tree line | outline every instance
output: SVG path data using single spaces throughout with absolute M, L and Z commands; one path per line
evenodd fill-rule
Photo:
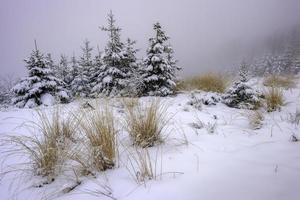
M 116 25 L 116 19 L 111 11 L 107 18 L 108 25 L 101 27 L 101 30 L 108 33 L 108 41 L 102 53 L 98 47 L 96 57 L 91 56 L 93 49 L 87 39 L 82 46 L 82 55 L 77 59 L 74 54 L 69 61 L 66 56 L 62 55 L 58 64 L 55 64 L 50 54 L 44 54 L 40 51 L 35 42 L 35 48 L 28 59 L 25 59 L 26 67 L 28 71 L 28 75 L 17 83 L 12 90 L 13 94 L 12 103 L 19 107 L 26 107 L 31 108 L 43 104 L 51 104 L 54 102 L 66 103 L 71 101 L 75 97 L 82 97 L 95 98 L 103 96 L 143 96 L 147 95 L 156 96 L 166 96 L 174 93 L 176 85 L 176 79 L 177 71 L 180 70 L 174 57 L 174 53 L 173 49 L 169 43 L 169 39 L 159 22 L 153 24 L 154 36 L 149 41 L 149 45 L 146 52 L 146 57 L 142 60 L 137 59 L 136 53 L 139 50 L 135 47 L 136 41 L 128 39 L 124 42 L 121 39 L 121 28 Z

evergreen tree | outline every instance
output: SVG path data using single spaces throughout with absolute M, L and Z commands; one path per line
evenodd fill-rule
M 265 76 L 277 74 L 281 74 L 283 71 L 283 60 L 281 56 L 279 55 L 273 55 L 269 53 L 267 54 L 265 54 L 261 59 L 257 60 L 253 67 L 253 72 L 255 76 Z
M 136 54 L 139 51 L 134 46 L 136 43 L 136 41 L 132 40 L 129 37 L 126 41 L 124 51 L 124 58 L 125 56 L 124 64 L 127 70 L 126 88 L 122 91 L 122 95 L 125 96 L 132 96 L 136 97 L 137 96 L 141 96 L 143 91 L 142 91 L 144 87 L 141 75 L 141 71 L 140 68 L 141 64 L 138 61 Z
M 93 66 L 90 71 L 91 76 L 90 80 L 90 84 L 91 92 L 90 97 L 91 97 L 95 98 L 99 96 L 101 92 L 101 88 L 99 86 L 102 82 L 101 75 L 99 78 L 99 76 L 101 73 L 103 65 L 101 56 L 102 54 L 102 52 L 100 52 L 99 47 L 97 47 L 98 51 L 98 53 L 95 57 Z
M 240 67 L 239 74 L 239 80 L 235 81 L 232 87 L 228 89 L 228 90 L 222 97 L 222 102 L 228 106 L 230 107 L 246 109 L 254 109 L 259 105 L 259 101 L 260 93 L 255 90 L 247 83 L 248 79 L 248 72 L 247 68 L 246 63 L 243 62 Z
M 283 72 L 287 74 L 291 74 L 293 70 L 292 71 L 293 65 L 293 60 L 294 50 L 292 46 L 293 45 L 288 45 L 284 51 L 282 58 L 283 68 Z
M 282 61 L 283 67 L 284 72 L 288 74 L 297 74 L 300 70 L 300 43 L 299 46 L 299 51 L 297 48 L 297 44 L 295 43 L 288 45 L 288 46 L 285 51 L 282 57 Z
M 136 54 L 139 51 L 134 46 L 136 43 L 136 41 L 129 38 L 126 41 L 124 50 L 125 49 L 124 57 L 125 66 L 129 69 L 129 73 L 133 73 L 133 71 L 138 70 L 137 67 L 138 69 Z
M 55 77 L 59 77 L 59 69 L 58 67 L 54 62 L 52 58 L 52 55 L 49 53 L 47 53 L 45 57 L 45 63 L 48 67 L 49 65 L 49 68 L 52 72 Z
M 68 65 L 68 60 L 66 56 L 65 55 L 61 55 L 60 57 L 59 68 L 59 76 L 57 76 L 67 84 L 68 80 L 67 82 L 67 77 L 69 72 Z
M 13 97 L 12 89 L 13 87 L 17 82 L 17 81 L 14 76 L 10 75 L 0 76 L 0 109 L 3 106 L 8 106 L 11 102 L 11 100 Z
M 292 33 L 289 39 L 287 47 L 286 47 L 282 57 L 282 62 L 283 68 L 285 73 L 290 74 L 296 74 L 300 72 L 300 26 L 299 26 L 295 28 L 295 29 Z
M 25 60 L 28 71 L 28 77 L 22 79 L 18 84 L 14 86 L 12 90 L 14 94 L 14 98 L 12 100 L 13 104 L 20 108 L 25 107 L 31 108 L 42 104 L 49 105 L 54 103 L 54 97 L 56 96 L 60 101 L 64 103 L 69 101 L 70 97 L 69 96 L 62 86 L 63 85 L 61 80 L 53 76 L 53 73 L 50 67 L 49 63 L 53 63 L 51 57 L 46 59 L 42 53 L 36 48 L 33 50 L 29 59 Z
M 90 87 L 89 83 L 90 79 L 90 69 L 93 65 L 92 61 L 92 57 L 91 52 L 93 49 L 90 45 L 88 40 L 86 40 L 85 42 L 84 40 L 84 45 L 82 48 L 83 53 L 78 62 L 78 74 L 75 76 L 73 81 L 72 82 L 72 92 L 73 90 L 75 96 L 86 97 L 87 97 L 90 91 Z
M 154 25 L 155 37 L 149 39 L 150 44 L 147 50 L 147 56 L 144 60 L 143 63 L 142 76 L 145 87 L 143 93 L 146 95 L 150 95 L 165 96 L 171 94 L 173 94 L 176 86 L 175 82 L 176 78 L 176 72 L 179 68 L 176 65 L 176 61 L 173 60 L 173 51 L 170 46 L 165 44 L 168 41 L 169 37 L 167 37 L 161 27 L 160 23 L 155 23 Z
M 71 58 L 70 68 L 70 72 L 69 76 L 71 80 L 70 87 L 70 89 L 73 95 L 76 95 L 76 91 L 78 87 L 78 83 L 76 77 L 80 76 L 79 75 L 79 71 L 78 60 L 77 62 L 76 58 L 74 54 L 73 55 Z
M 102 61 L 103 65 L 102 65 L 100 74 L 98 76 L 99 83 L 95 86 L 99 92 L 103 94 L 108 96 L 113 95 L 118 95 L 126 86 L 126 80 L 128 77 L 128 69 L 125 64 L 124 45 L 120 39 L 120 33 L 121 29 L 115 25 L 114 16 L 111 11 L 108 15 L 108 26 L 100 28 L 104 31 L 108 32 L 109 40 L 105 48 L 104 52 L 102 56 Z

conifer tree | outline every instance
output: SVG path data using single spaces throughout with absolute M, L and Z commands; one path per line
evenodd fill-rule
M 65 82 L 66 82 L 67 76 L 69 72 L 68 65 L 68 60 L 66 56 L 65 55 L 61 55 L 60 57 L 59 68 L 59 78 L 63 80 Z
M 91 52 L 93 49 L 94 48 L 90 47 L 90 42 L 87 40 L 84 41 L 84 45 L 85 46 L 81 47 L 83 53 L 78 62 L 78 73 L 74 79 L 72 83 L 72 91 L 74 91 L 74 95 L 77 96 L 83 97 L 87 97 L 90 91 L 90 87 L 89 83 L 90 79 L 90 69 L 93 65 L 92 61 L 92 57 Z
M 55 64 L 52 58 L 52 55 L 49 53 L 47 53 L 45 57 L 45 63 L 48 67 L 49 65 L 49 68 L 52 72 L 55 77 L 59 77 L 59 72 L 58 65 Z
M 102 27 L 101 30 L 108 32 L 109 40 L 105 48 L 104 52 L 102 56 L 102 61 L 103 65 L 102 65 L 100 74 L 98 76 L 99 83 L 96 85 L 98 91 L 107 96 L 114 95 L 118 95 L 126 86 L 126 80 L 128 77 L 128 69 L 125 64 L 124 45 L 121 41 L 120 37 L 120 33 L 121 29 L 115 25 L 115 20 L 114 16 L 111 11 L 108 15 L 108 27 Z
M 137 96 L 141 96 L 143 91 L 142 91 L 144 87 L 141 75 L 140 73 L 141 71 L 140 69 L 141 65 L 138 61 L 136 54 L 139 50 L 135 48 L 136 41 L 129 38 L 126 41 L 125 45 L 124 50 L 125 63 L 124 64 L 128 70 L 127 71 L 126 87 L 122 92 L 122 96 L 132 96 L 136 97 Z
M 96 98 L 97 97 L 101 94 L 101 89 L 99 86 L 102 82 L 101 76 L 100 76 L 102 69 L 103 65 L 101 56 L 102 54 L 102 53 L 99 48 L 97 45 L 98 53 L 95 57 L 93 66 L 91 70 L 90 71 L 91 76 L 90 80 L 90 84 L 91 92 L 90 97 Z
M 35 46 L 35 50 L 33 50 L 29 58 L 30 59 L 25 60 L 28 72 L 28 76 L 22 79 L 18 84 L 14 86 L 12 90 L 14 94 L 14 98 L 12 99 L 12 103 L 21 108 L 24 107 L 32 108 L 42 104 L 46 105 L 50 105 L 54 103 L 56 96 L 59 101 L 64 103 L 70 100 L 68 93 L 64 90 L 63 85 L 61 80 L 53 76 L 53 73 L 50 67 L 51 67 L 49 63 L 53 63 L 51 57 L 46 59 L 42 53 L 37 49 L 37 46 Z
M 247 82 L 248 82 L 248 71 L 247 66 L 245 62 L 243 62 L 240 67 L 239 72 L 239 80 L 235 81 L 232 87 L 228 89 L 226 93 L 222 96 L 222 102 L 228 106 L 230 107 L 244 109 L 255 109 L 259 104 L 260 93 L 252 88 Z
M 147 50 L 147 57 L 144 59 L 143 63 L 142 76 L 145 87 L 143 93 L 146 95 L 150 95 L 165 96 L 174 93 L 176 85 L 175 81 L 176 79 L 176 72 L 179 68 L 176 66 L 176 62 L 173 58 L 173 51 L 170 46 L 165 44 L 169 39 L 169 38 L 162 29 L 160 23 L 155 23 L 154 26 L 155 36 L 149 39 L 150 44 Z
M 70 89 L 73 95 L 76 95 L 76 91 L 78 87 L 78 83 L 76 77 L 80 76 L 79 75 L 79 70 L 78 61 L 76 59 L 75 55 L 73 54 L 72 58 L 71 56 L 70 70 L 70 74 L 69 74 L 71 81 L 70 85 Z

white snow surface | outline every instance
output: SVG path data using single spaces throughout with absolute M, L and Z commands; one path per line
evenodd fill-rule
M 55 104 L 56 102 L 55 97 L 52 95 L 48 93 L 44 93 L 46 94 L 41 95 L 41 99 L 42 105 L 49 106 L 51 106 Z
M 153 163 L 158 158 L 156 166 L 157 174 L 163 174 L 156 179 L 147 181 L 145 185 L 138 185 L 131 176 L 126 168 L 126 155 L 120 151 L 121 162 L 113 169 L 98 173 L 96 178 L 90 177 L 82 178 L 82 184 L 68 194 L 59 193 L 65 185 L 72 184 L 72 179 L 66 175 L 61 175 L 52 183 L 40 188 L 32 187 L 32 180 L 40 180 L 39 177 L 33 177 L 23 172 L 24 177 L 14 176 L 14 172 L 0 178 L 0 189 L 1 199 L 33 199 L 88 200 L 111 199 L 99 193 L 104 190 L 100 185 L 106 185 L 115 199 L 122 200 L 211 200 L 300 200 L 300 142 L 291 142 L 289 137 L 293 134 L 300 138 L 300 125 L 292 124 L 288 119 L 290 114 L 300 109 L 300 86 L 299 88 L 284 91 L 286 105 L 279 111 L 270 113 L 264 112 L 265 119 L 261 129 L 252 130 L 245 115 L 246 110 L 230 108 L 221 103 L 214 106 L 203 105 L 200 111 L 187 104 L 191 97 L 190 93 L 183 93 L 173 97 L 166 97 L 161 99 L 164 104 L 168 106 L 168 114 L 171 118 L 163 134 L 168 136 L 165 143 L 149 148 Z M 36 115 L 34 109 L 18 109 L 12 108 L 7 111 L 0 112 L 0 135 L 11 134 L 31 134 L 27 129 L 19 125 L 29 120 L 35 120 Z M 215 132 L 208 134 L 207 128 L 195 129 L 189 125 L 200 120 L 205 124 L 217 124 Z M 118 123 L 120 141 L 130 149 L 131 145 L 128 134 L 120 122 Z M 109 101 L 113 109 L 116 117 L 120 120 L 124 116 L 118 98 Z M 67 105 L 60 105 L 64 112 L 80 107 L 80 99 Z M 4 160 L 4 165 L 16 164 L 27 159 L 23 156 Z M 144 97 L 139 100 L 143 103 L 150 101 L 153 97 Z M 47 112 L 55 107 L 43 107 Z M 5 151 L 4 147 L 0 145 L 0 152 Z M 100 101 L 90 100 L 92 104 Z M 5 172 L 3 165 L 0 172 Z

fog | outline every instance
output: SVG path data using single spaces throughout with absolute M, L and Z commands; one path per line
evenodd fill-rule
M 107 38 L 106 33 L 101 31 L 98 27 L 106 24 L 106 15 L 111 9 L 117 18 L 117 23 L 122 29 L 122 39 L 124 40 L 128 37 L 137 40 L 137 46 L 140 50 L 139 57 L 144 56 L 148 43 L 148 38 L 153 35 L 152 24 L 158 20 L 171 38 L 170 42 L 174 48 L 176 57 L 179 61 L 179 65 L 183 68 L 182 76 L 194 74 L 206 70 L 218 69 L 231 66 L 243 58 L 251 56 L 262 49 L 267 40 L 275 35 L 281 35 L 292 29 L 300 20 L 300 0 L 294 0 L 170 0 L 50 0 L 0 0 L 0 61 L 1 75 L 7 74 L 24 75 L 26 70 L 23 60 L 29 56 L 34 46 L 34 38 L 38 43 L 38 47 L 44 52 L 50 52 L 56 60 L 61 53 L 70 56 L 74 53 L 78 57 L 81 52 L 80 47 L 84 39 L 89 39 L 93 47 L 99 45 L 100 49 L 104 48 Z

